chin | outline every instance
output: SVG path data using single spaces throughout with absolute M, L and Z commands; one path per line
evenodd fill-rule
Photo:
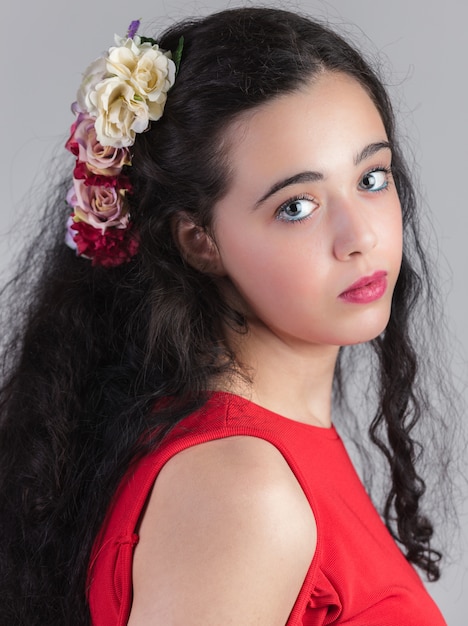
M 341 346 L 362 344 L 370 341 L 381 335 L 385 330 L 389 321 L 390 315 L 388 314 L 383 317 L 379 315 L 379 319 L 374 318 L 373 320 L 362 321 L 353 328 L 349 327 L 348 332 L 341 334 L 341 339 L 336 344 Z

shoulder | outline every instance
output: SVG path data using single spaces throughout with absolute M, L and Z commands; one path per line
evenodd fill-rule
M 252 437 L 236 436 L 200 444 L 179 453 L 166 464 L 157 479 L 140 527 L 140 542 L 135 552 L 133 575 L 134 579 L 134 602 L 130 624 L 136 626 L 145 624 L 143 616 L 163 616 L 162 623 L 175 626 L 186 623 L 210 625 L 219 623 L 234 624 L 284 624 L 298 594 L 314 553 L 316 542 L 315 522 L 308 502 L 294 475 L 279 451 L 267 441 Z

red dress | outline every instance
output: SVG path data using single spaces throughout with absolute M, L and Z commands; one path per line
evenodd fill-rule
M 315 516 L 318 536 L 316 551 L 301 589 L 287 622 L 287 626 L 319 626 L 333 624 L 353 626 L 446 626 L 446 622 L 425 589 L 419 577 L 403 556 L 377 513 L 353 467 L 335 428 L 325 429 L 288 419 L 232 394 L 216 392 L 202 409 L 184 419 L 163 441 L 157 450 L 138 462 L 127 474 L 118 490 L 93 550 L 88 575 L 88 598 L 94 626 L 124 626 L 128 620 L 132 599 L 132 564 L 133 550 L 138 540 L 135 530 L 142 511 L 158 473 L 168 460 L 183 449 L 211 440 L 240 435 L 257 437 L 268 441 L 280 451 L 301 485 Z

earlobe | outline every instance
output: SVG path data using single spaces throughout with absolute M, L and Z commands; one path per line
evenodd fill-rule
M 180 213 L 174 220 L 172 229 L 174 239 L 180 251 L 182 256 L 187 263 L 199 271 L 219 276 L 225 276 L 225 271 L 216 244 L 208 232 L 203 228 L 195 223 L 191 217 L 185 213 Z

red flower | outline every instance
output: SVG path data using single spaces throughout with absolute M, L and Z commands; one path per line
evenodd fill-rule
M 77 142 L 75 137 L 75 133 L 77 126 L 77 121 L 76 121 L 71 125 L 70 132 L 70 136 L 65 145 L 65 148 L 70 151 L 73 155 L 78 156 L 79 152 L 79 147 L 78 142 Z
M 73 238 L 76 245 L 78 254 L 86 257 L 92 259 L 92 266 L 115 267 L 132 260 L 130 259 L 138 253 L 139 242 L 135 235 L 131 232 L 131 227 L 125 228 L 108 228 L 104 233 L 100 230 L 84 222 L 74 222 L 70 228 L 76 232 Z
M 80 180 L 84 180 L 86 186 L 100 186 L 108 188 L 124 189 L 128 191 L 132 189 L 130 181 L 128 177 L 121 174 L 117 176 L 108 176 L 101 174 L 96 174 L 90 171 L 86 163 L 77 160 L 73 174 L 74 178 Z

